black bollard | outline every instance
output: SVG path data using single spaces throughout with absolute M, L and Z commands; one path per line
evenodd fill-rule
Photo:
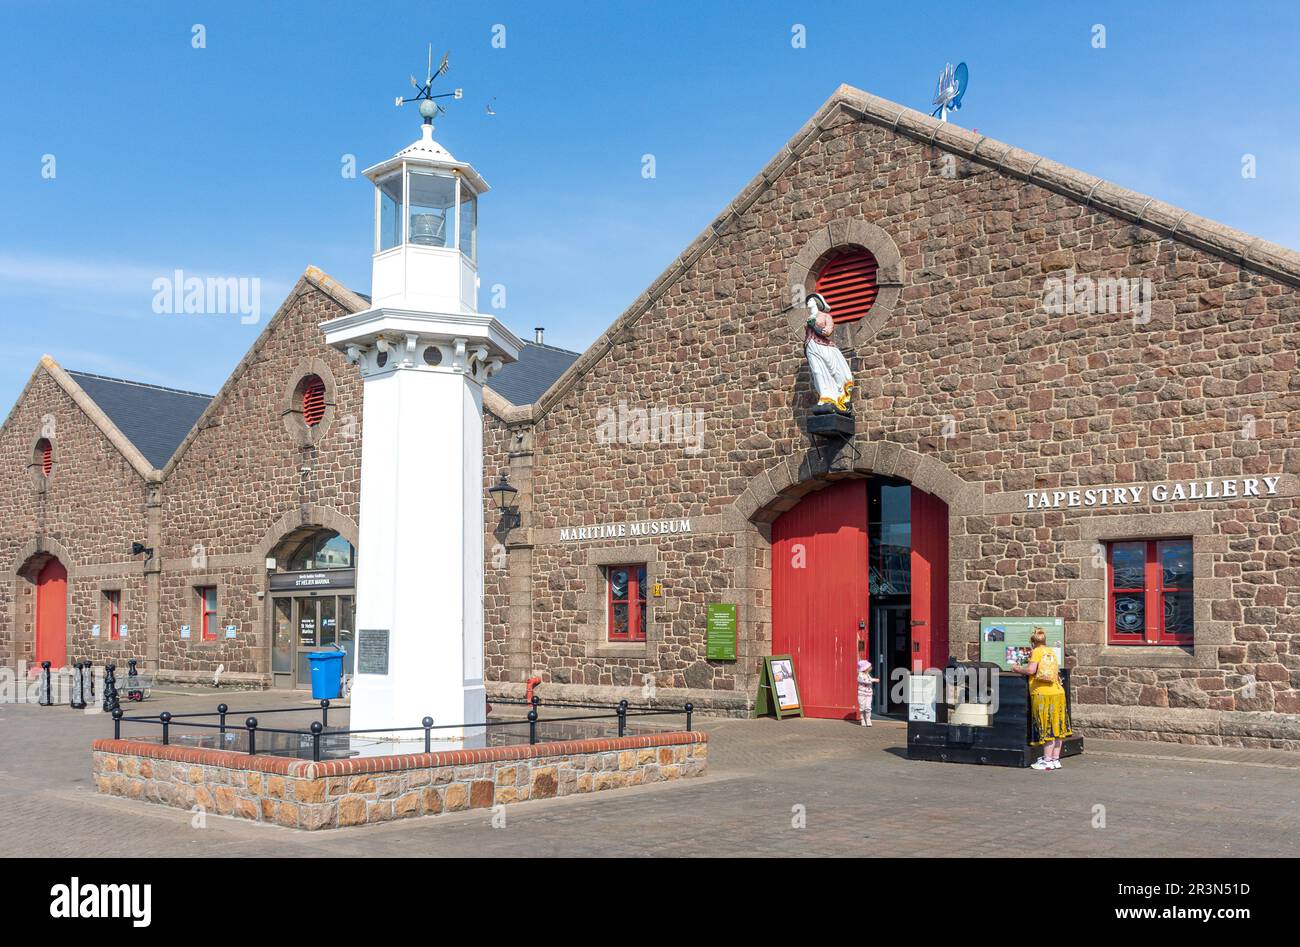
M 219 716 L 219 733 L 223 746 L 226 733 L 226 719 L 228 711 L 228 707 L 224 702 L 218 705 L 217 711 Z
M 83 662 L 76 662 L 75 667 L 69 705 L 73 709 L 83 710 L 86 705 L 84 698 L 84 678 L 85 670 Z
M 104 690 L 102 708 L 106 713 L 119 708 L 119 704 L 115 681 L 115 664 L 106 664 Z
M 327 699 L 322 699 L 320 702 L 321 714 L 321 721 L 322 727 L 328 727 L 328 714 L 330 705 L 330 701 Z
M 312 722 L 310 729 L 312 735 L 313 745 L 313 762 L 320 762 L 321 739 L 321 735 L 323 728 L 321 722 Z
M 529 724 L 529 744 L 534 746 L 537 742 L 537 729 L 538 713 L 535 707 L 529 711 L 527 717 Z
M 248 755 L 256 755 L 256 732 L 258 723 L 255 717 L 249 716 L 244 723 L 248 733 Z
M 52 696 L 51 677 L 50 671 L 51 661 L 43 661 L 42 666 L 41 683 L 38 696 L 38 705 L 43 706 L 51 706 L 53 702 Z
M 171 717 L 170 712 L 162 712 L 159 717 L 162 727 L 162 743 L 164 746 L 169 745 L 169 728 Z
M 114 723 L 114 739 L 121 739 L 121 722 L 123 715 L 123 711 L 119 708 L 112 711 L 112 716 Z
M 619 702 L 617 711 L 618 717 L 618 736 L 621 738 L 626 735 L 626 727 L 628 704 L 628 700 L 624 699 Z
M 686 730 L 691 732 L 692 728 L 693 708 L 693 703 L 687 702 L 684 707 L 686 718 Z
M 431 753 L 431 730 L 434 723 L 433 718 L 426 716 L 422 721 L 422 725 L 425 729 L 424 746 L 424 753 Z

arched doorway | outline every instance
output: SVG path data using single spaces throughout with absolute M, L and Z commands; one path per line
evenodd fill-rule
M 288 688 L 310 688 L 309 655 L 314 651 L 338 648 L 345 652 L 344 673 L 352 673 L 354 659 L 356 602 L 355 597 L 356 551 L 352 543 L 335 530 L 311 525 L 296 528 L 286 534 L 268 555 L 268 566 L 274 565 L 269 578 L 271 605 L 271 664 L 274 686 Z
M 36 574 L 36 591 L 34 655 L 37 666 L 48 660 L 53 668 L 63 667 L 67 662 L 67 571 L 58 558 L 50 557 Z
M 881 682 L 876 689 L 876 712 L 885 713 L 903 710 L 890 679 L 948 663 L 948 507 L 941 499 L 894 478 L 876 477 L 838 481 L 808 495 L 772 523 L 772 653 L 793 655 L 806 715 L 847 720 L 856 715 L 856 661 L 867 656 Z

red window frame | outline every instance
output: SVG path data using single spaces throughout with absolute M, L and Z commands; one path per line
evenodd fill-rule
M 217 588 L 213 586 L 198 587 L 201 636 L 201 640 L 206 641 L 217 640 L 217 631 L 215 625 L 218 609 Z M 212 601 L 209 608 L 209 592 Z
M 624 564 L 606 566 L 608 640 L 620 642 L 645 642 L 648 608 L 646 593 L 646 564 Z M 623 596 L 616 596 L 613 575 L 619 571 L 626 571 L 628 579 Z M 616 616 L 616 606 L 625 606 L 627 615 L 626 628 L 620 629 Z
M 320 424 L 324 416 L 326 408 L 325 399 L 326 390 L 324 381 L 317 376 L 310 376 L 305 382 L 303 390 L 302 403 L 302 410 L 304 422 L 308 427 L 314 427 Z
M 121 619 L 121 590 L 105 590 L 105 597 L 108 608 L 108 640 L 113 641 L 120 641 Z
M 874 304 L 878 291 L 877 279 L 878 263 L 873 254 L 864 248 L 854 247 L 837 252 L 826 260 L 819 270 L 816 282 L 816 290 L 828 303 L 832 319 L 835 324 L 859 320 L 868 313 Z
M 1171 632 L 1165 628 L 1164 597 L 1166 593 L 1193 593 L 1194 569 L 1187 582 L 1174 585 L 1166 584 L 1162 557 L 1163 549 L 1172 544 L 1191 544 L 1190 538 L 1177 539 L 1114 541 L 1107 545 L 1107 640 L 1110 645 L 1123 645 L 1192 646 L 1195 632 Z M 1143 547 L 1144 560 L 1143 587 L 1116 587 L 1114 559 L 1116 550 L 1123 547 Z M 1118 630 L 1116 618 L 1116 595 L 1143 595 L 1145 626 L 1140 630 L 1129 632 Z

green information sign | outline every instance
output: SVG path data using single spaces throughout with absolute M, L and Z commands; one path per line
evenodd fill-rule
M 706 647 L 707 661 L 737 661 L 737 613 L 735 604 L 709 604 L 707 608 Z
M 1037 628 L 1045 632 L 1048 646 L 1056 651 L 1059 665 L 1064 667 L 1064 619 L 1049 617 L 997 617 L 981 619 L 980 646 L 981 661 L 994 663 L 1005 670 L 1028 663 L 1030 651 L 1030 637 Z

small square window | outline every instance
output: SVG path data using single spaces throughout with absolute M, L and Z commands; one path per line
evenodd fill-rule
M 1112 542 L 1108 548 L 1108 643 L 1115 645 L 1163 645 L 1189 647 L 1194 641 L 1193 545 L 1190 539 Z
M 218 605 L 217 589 L 214 585 L 196 588 L 200 615 L 201 641 L 212 641 L 217 639 Z
M 646 640 L 647 610 L 646 564 L 625 565 L 614 565 L 606 567 L 608 615 L 608 640 L 612 642 L 641 642 Z

